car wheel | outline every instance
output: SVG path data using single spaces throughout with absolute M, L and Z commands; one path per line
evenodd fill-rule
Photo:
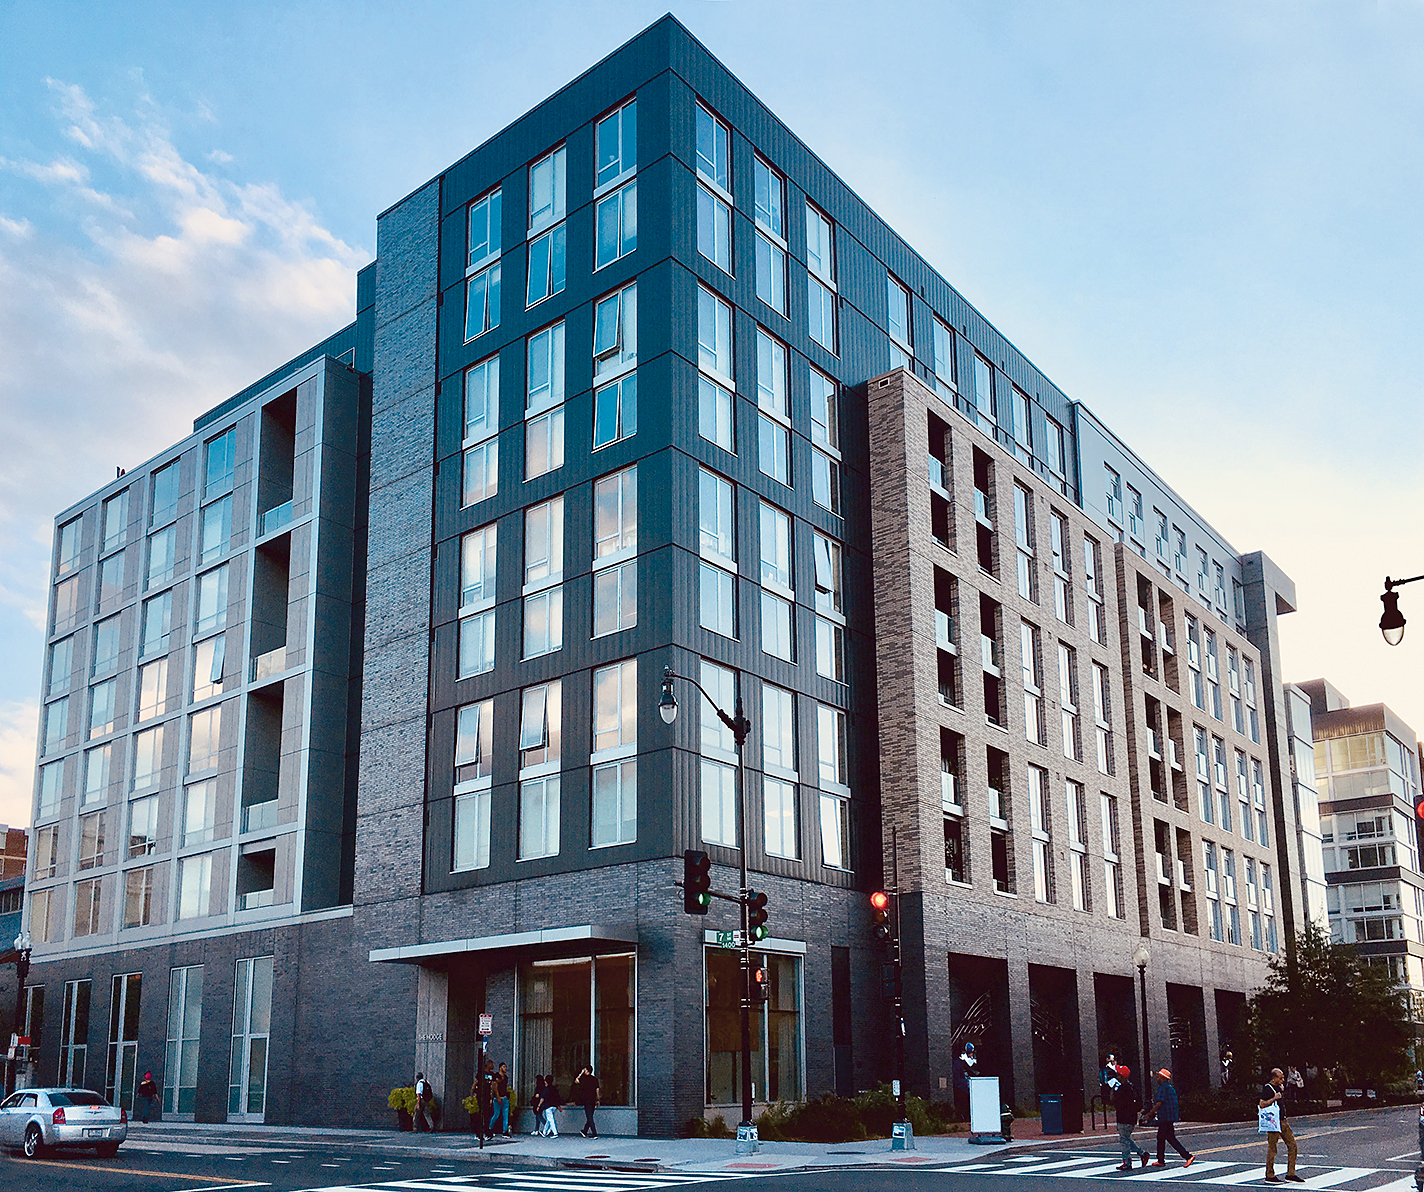
M 118 1153 L 119 1147 L 119 1143 L 115 1142 L 109 1142 L 97 1145 L 96 1150 L 99 1157 L 108 1158 L 112 1158 Z
M 32 1122 L 26 1129 L 23 1139 L 23 1152 L 25 1157 L 33 1159 L 39 1156 L 43 1148 L 43 1137 L 39 1126 Z

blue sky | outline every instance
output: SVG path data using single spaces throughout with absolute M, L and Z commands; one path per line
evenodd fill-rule
M 1382 576 L 1424 571 L 1420 301 L 1424 7 L 1413 0 L 1372 3 L 773 3 L 673 4 L 688 27 L 1069 395 L 1088 404 L 1242 551 L 1265 549 L 1297 582 L 1300 611 L 1281 622 L 1287 678 L 1329 677 L 1358 703 L 1383 700 L 1424 731 L 1424 697 L 1413 680 L 1424 645 L 1424 583 L 1401 598 L 1419 626 L 1391 651 L 1376 631 Z M 0 501 L 0 822 L 28 822 L 52 514 L 183 435 L 199 413 L 353 317 L 354 272 L 374 251 L 374 216 L 658 17 L 667 5 L 609 1 L 585 4 L 0 4 L 0 424 L 7 447 Z

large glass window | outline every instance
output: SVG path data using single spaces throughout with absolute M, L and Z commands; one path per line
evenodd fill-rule
M 55 585 L 53 601 L 52 632 L 63 632 L 71 627 L 77 622 L 79 614 L 79 576 L 74 576 Z M 120 560 L 121 567 L 122 556 L 113 556 Z
M 58 1082 L 61 1086 L 82 1087 L 85 1082 L 85 1074 L 91 991 L 91 981 L 87 980 L 67 981 L 64 986 L 64 999 L 60 1039 L 60 1057 Z
M 520 787 L 519 840 L 518 860 L 525 860 L 557 855 L 559 851 L 560 779 L 557 774 L 522 781 Z
M 812 489 L 815 502 L 834 513 L 840 513 L 840 462 L 837 388 L 834 381 L 813 367 L 809 371 L 812 413 Z
M 63 784 L 66 759 L 62 759 L 39 768 L 39 795 L 37 817 L 45 818 L 58 813 L 63 790 Z
M 233 499 L 230 494 L 205 505 L 201 511 L 200 548 L 200 565 L 205 565 L 221 557 L 230 548 Z
M 562 220 L 566 213 L 566 149 L 562 145 L 529 167 L 529 211 L 528 228 L 532 235 Z
M 562 223 L 530 241 L 528 249 L 529 259 L 527 281 L 526 305 L 531 307 L 549 297 L 564 291 L 567 277 L 566 252 L 566 224 Z
M 637 246 L 637 182 L 635 180 L 597 201 L 595 214 L 596 238 L 595 270 L 600 268 L 634 251 Z
M 596 128 L 596 187 L 602 187 L 635 170 L 637 165 L 636 101 L 630 101 L 598 121 Z
M 105 500 L 102 507 L 102 548 L 105 553 L 124 544 L 127 536 L 129 491 L 125 490 Z
M 758 460 L 760 471 L 787 486 L 791 485 L 791 439 L 790 416 L 787 391 L 787 355 L 785 346 L 758 328 L 757 333 L 757 372 L 759 416 L 759 447 Z
M 152 506 L 151 525 L 157 525 L 170 519 L 176 514 L 179 490 L 179 461 L 174 461 L 165 467 L 155 470 L 152 474 Z
M 74 637 L 70 637 L 55 643 L 50 647 L 50 661 L 48 694 L 52 696 L 68 691 L 72 683 Z
M 461 545 L 461 611 L 476 611 L 493 603 L 495 596 L 497 549 L 497 525 L 492 523 L 462 536 Z
M 730 136 L 728 128 L 705 107 L 698 103 L 696 111 L 696 166 L 698 173 L 709 180 L 724 192 L 730 194 L 729 140 Z
M 176 540 L 176 526 L 171 525 L 148 536 L 148 560 L 145 587 L 152 588 L 164 584 L 173 577 L 175 570 Z
M 727 381 L 731 387 L 735 385 L 732 349 L 732 322 L 730 306 L 710 291 L 699 286 L 698 297 L 698 360 L 699 368 Z
M 911 304 L 908 290 L 892 276 L 887 275 L 888 315 L 888 330 L 892 341 L 890 363 L 892 368 L 907 366 L 913 354 L 911 331 Z
M 784 222 L 784 181 L 778 173 L 757 156 L 754 160 L 754 190 L 756 233 L 756 292 L 759 298 L 781 314 L 786 314 L 786 248 Z
M 204 966 L 199 965 L 171 969 L 170 981 L 164 1089 L 164 1113 L 190 1114 L 195 1113 Z
M 222 734 L 223 704 L 219 704 L 192 714 L 189 719 L 190 726 L 188 772 L 195 773 L 217 767 Z
M 957 391 L 957 376 L 954 345 L 954 332 L 950 327 L 936 317 L 932 320 L 933 326 L 933 362 L 936 390 L 942 395 L 952 397 Z
M 705 186 L 699 184 L 696 189 L 698 247 L 701 254 L 727 273 L 732 273 L 731 254 L 731 217 L 729 205 Z
M 228 1106 L 229 1119 L 241 1116 L 250 1120 L 260 1118 L 265 1109 L 273 982 L 273 956 L 237 960 L 236 970 Z
M 705 376 L 699 376 L 699 434 L 705 439 L 716 444 L 729 452 L 734 452 L 733 422 L 734 414 L 732 394 Z
M 478 267 L 501 252 L 502 192 L 498 188 L 470 204 L 468 215 L 467 269 Z
M 197 606 L 195 631 L 200 633 L 220 626 L 226 622 L 228 602 L 228 565 L 223 565 L 200 576 L 197 582 Z
M 234 481 L 236 432 L 233 427 L 205 444 L 205 468 L 204 499 L 211 498 L 231 489 Z
M 620 374 L 637 364 L 637 284 L 631 284 L 598 300 L 595 305 L 593 354 L 595 379 Z
M 466 299 L 465 340 L 470 340 L 500 325 L 501 317 L 500 299 L 502 264 L 497 260 L 493 265 L 471 277 L 467 282 Z
M 733 767 L 704 757 L 701 763 L 701 835 L 704 842 L 736 847 L 739 839 L 737 828 L 737 770 Z
M 805 1096 L 801 1010 L 801 957 L 753 951 L 749 963 L 766 971 L 768 995 L 765 1005 L 751 1008 L 751 1071 L 754 1099 L 798 1101 Z M 731 1106 L 739 1103 L 741 1092 L 741 985 L 740 958 L 735 951 L 707 948 L 704 953 L 706 966 L 707 1103 Z
M 141 974 L 114 974 L 112 979 L 109 1038 L 106 1068 L 105 1095 L 111 1104 L 132 1113 L 137 1071 L 138 1030 L 142 980 Z
M 636 1040 L 636 959 L 632 954 L 526 963 L 518 967 L 518 1045 L 515 1091 L 524 1105 L 532 1098 L 536 1076 L 551 1075 L 560 1090 L 570 1090 L 585 1064 L 598 1074 L 600 1103 L 606 1106 L 634 1105 Z

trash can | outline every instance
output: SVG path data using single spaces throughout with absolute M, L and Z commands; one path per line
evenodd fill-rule
M 1053 1135 L 1060 1135 L 1064 1133 L 1063 1114 L 1063 1099 L 1061 1095 L 1055 1094 L 1040 1094 L 1038 1098 L 1040 1112 L 1042 1133 L 1046 1136 Z

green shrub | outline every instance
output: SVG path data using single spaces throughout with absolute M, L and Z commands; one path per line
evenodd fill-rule
M 413 1086 L 390 1089 L 388 1096 L 388 1107 L 397 1111 L 403 1110 L 413 1116 L 416 1108 L 416 1094 Z
M 709 1138 L 728 1139 L 734 1137 L 734 1132 L 729 1128 L 721 1115 L 717 1115 L 709 1122 L 705 1117 L 695 1117 L 688 1120 L 683 1131 L 684 1137 L 695 1138 Z

